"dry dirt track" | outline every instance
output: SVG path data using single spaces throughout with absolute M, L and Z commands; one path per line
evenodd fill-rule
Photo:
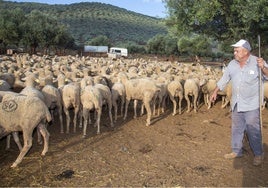
M 36 133 L 34 137 L 34 145 L 17 169 L 9 168 L 19 153 L 13 140 L 10 151 L 5 151 L 5 139 L 0 140 L 0 186 L 32 186 L 75 187 L 79 186 L 88 187 L 149 187 L 200 186 L 226 187 L 247 186 L 253 187 L 260 186 L 268 187 L 268 156 L 261 167 L 252 166 L 253 155 L 245 139 L 245 154 L 243 158 L 235 160 L 227 160 L 223 158 L 224 153 L 230 152 L 230 114 L 228 109 L 220 109 L 220 101 L 212 109 L 208 110 L 202 105 L 197 113 L 191 112 L 180 115 L 172 116 L 170 108 L 159 117 L 154 117 L 153 124 L 149 127 L 145 126 L 146 115 L 133 120 L 130 112 L 127 121 L 123 121 L 121 116 L 114 129 L 110 128 L 107 117 L 102 118 L 101 135 L 96 135 L 96 129 L 91 126 L 88 130 L 88 135 L 87 139 L 82 139 L 82 132 L 80 128 L 77 133 L 61 134 L 57 125 L 53 125 L 48 128 L 51 134 L 49 151 L 45 157 L 40 156 L 43 146 L 39 146 L 36 142 Z M 264 149 L 268 152 L 268 109 L 264 109 L 263 116 Z M 65 170 L 71 170 L 75 173 L 68 176 L 61 176 Z

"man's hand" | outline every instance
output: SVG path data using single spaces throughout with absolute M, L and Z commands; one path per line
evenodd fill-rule
M 217 98 L 217 93 L 219 89 L 217 86 L 214 91 L 210 97 L 210 102 L 215 102 Z
M 259 68 L 262 69 L 264 68 L 264 62 L 263 58 L 258 58 L 257 61 Z

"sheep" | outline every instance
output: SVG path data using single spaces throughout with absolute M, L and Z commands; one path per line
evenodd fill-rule
M 18 147 L 21 152 L 22 147 L 20 141 L 19 142 L 18 132 L 12 132 L 12 133 L 14 140 Z M 18 95 L 18 94 L 12 91 L 0 91 L 0 102 L 2 102 L 2 100 L 4 96 L 4 95 L 9 94 L 14 95 Z M 9 134 L 10 135 L 7 135 L 6 149 L 7 151 L 10 147 L 10 144 L 11 134 Z
M 36 88 L 36 84 L 38 81 L 38 79 L 37 79 L 35 74 L 31 73 L 28 73 L 28 74 L 25 79 L 25 86 L 20 93 L 28 96 L 32 96 L 40 98 L 43 101 L 45 101 L 45 98 L 42 92 Z
M 35 88 L 36 84 L 36 78 L 34 74 L 29 72 L 26 77 L 25 80 L 25 85 L 26 87 L 22 89 L 23 90 L 19 93 L 25 95 L 32 97 L 36 97 L 40 98 L 43 102 L 45 101 L 44 94 L 43 96 L 42 92 Z M 19 148 L 20 148 L 20 142 L 17 141 L 20 139 L 16 138 L 17 134 L 15 133 L 14 132 L 13 137 Z M 40 144 L 42 143 L 40 133 L 38 130 L 38 141 Z M 10 134 L 7 138 L 7 149 L 9 148 L 10 138 Z
M 11 86 L 10 85 L 7 81 L 3 80 L 0 79 L 0 91 L 10 91 L 11 90 Z
M 111 127 L 114 127 L 113 122 L 111 110 L 112 108 L 112 104 L 111 93 L 110 89 L 106 86 L 101 84 L 97 84 L 93 85 L 89 85 L 84 88 L 81 94 L 81 103 L 83 107 L 83 117 L 84 121 L 83 134 L 83 138 L 87 137 L 86 136 L 86 133 L 88 121 L 88 119 L 91 124 L 89 114 L 90 110 L 95 109 L 97 113 L 97 119 L 95 124 L 97 127 L 97 134 L 100 134 L 100 120 L 102 112 L 102 107 L 105 102 L 109 103 L 108 104 L 109 115 L 111 124 Z
M 173 111 L 172 115 L 174 116 L 176 115 L 177 103 L 175 98 L 178 98 L 179 114 L 183 113 L 182 112 L 181 104 L 182 102 L 184 89 L 182 84 L 182 80 L 178 79 L 176 79 L 174 80 L 169 83 L 168 82 L 167 89 L 169 97 L 173 104 Z
M 44 146 L 43 150 L 41 154 L 43 156 L 47 153 L 48 149 L 49 139 L 49 133 L 46 128 L 45 124 L 51 121 L 51 116 L 46 105 L 45 105 L 43 101 L 36 97 L 30 97 L 23 95 L 8 95 L 10 94 L 4 96 L 2 101 L 0 104 L 0 138 L 1 138 L 13 132 L 22 131 L 23 135 L 24 144 L 22 149 L 19 155 L 15 161 L 11 166 L 11 168 L 15 168 L 22 160 L 32 146 L 32 135 L 35 128 L 37 127 L 44 139 Z
M 53 113 L 53 112 L 55 108 L 58 112 L 60 123 L 60 132 L 63 133 L 64 133 L 63 123 L 62 108 L 62 98 L 59 89 L 53 86 L 53 79 L 50 75 L 49 77 L 46 77 L 45 81 L 46 79 L 45 85 L 42 89 L 42 92 L 44 96 L 45 103 L 48 107 L 51 112 L 52 116 L 52 121 L 54 120 Z
M 156 83 L 156 86 L 159 88 L 159 92 L 157 92 L 156 97 L 156 102 L 153 106 L 153 114 L 156 115 L 156 104 L 157 103 L 158 104 L 157 109 L 158 109 L 157 114 L 159 117 L 160 113 L 160 109 L 163 114 L 164 112 L 165 104 L 168 93 L 167 88 L 167 84 L 165 83 Z
M 15 82 L 15 76 L 11 73 L 1 73 L 0 75 L 0 79 L 3 80 L 5 80 L 12 88 Z
M 268 82 L 267 81 L 263 83 L 263 89 L 264 97 L 264 101 L 262 107 L 262 109 L 264 109 L 266 105 L 268 98 Z
M 211 100 L 210 102 L 209 98 L 213 92 L 217 85 L 217 80 L 215 79 L 209 79 L 207 82 L 201 89 L 204 95 L 204 102 L 206 106 L 207 104 L 207 109 L 210 109 L 211 107 Z
M 220 91 L 219 90 L 218 95 L 222 96 L 222 103 L 221 108 L 225 108 L 231 101 L 232 93 L 232 86 L 231 82 L 229 82 L 223 91 Z
M 127 116 L 128 106 L 130 102 L 130 100 L 140 100 L 144 103 L 147 113 L 146 127 L 147 126 L 149 126 L 151 122 L 151 118 L 152 112 L 151 105 L 150 103 L 156 99 L 157 94 L 160 90 L 156 85 L 154 81 L 147 78 L 142 78 L 132 79 L 128 80 L 126 76 L 125 78 L 124 75 L 120 75 L 122 76 L 122 82 L 125 86 L 126 92 L 126 96 L 125 111 L 124 120 L 125 120 Z M 133 112 L 135 112 L 134 119 L 136 116 L 136 110 Z
M 121 82 L 117 82 L 115 83 L 114 83 L 111 89 L 112 97 L 112 102 L 114 109 L 114 116 L 115 116 L 114 120 L 116 123 L 117 119 L 118 109 L 118 104 L 117 104 L 120 99 L 121 107 L 121 116 L 123 116 L 123 108 L 125 103 L 126 93 L 125 87 Z
M 70 115 L 69 110 L 72 106 L 74 109 L 74 116 L 73 120 L 74 128 L 74 132 L 76 132 L 77 122 L 78 115 L 80 108 L 80 87 L 79 83 L 73 82 L 69 83 L 66 85 L 64 84 L 66 79 L 64 75 L 63 74 L 59 74 L 58 77 L 58 87 L 62 97 L 62 101 L 64 112 L 66 116 L 67 120 L 66 125 L 66 131 L 67 135 L 69 133 L 70 121 Z
M 189 78 L 185 80 L 184 87 L 184 96 L 187 102 L 187 113 L 190 112 L 191 108 L 191 103 L 189 97 L 190 96 L 192 96 L 193 104 L 194 108 L 194 112 L 197 112 L 197 108 L 199 100 L 200 94 L 200 87 L 202 86 L 206 83 L 205 79 L 200 80 L 196 78 Z
M 20 68 L 19 70 L 14 72 L 15 80 L 13 87 L 14 90 L 18 90 L 20 91 L 25 87 L 26 87 L 24 82 L 22 82 L 21 78 L 23 74 L 22 72 L 23 72 Z

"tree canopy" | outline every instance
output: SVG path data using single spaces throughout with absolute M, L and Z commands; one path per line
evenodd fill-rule
M 210 0 L 163 0 L 166 4 L 167 10 L 169 15 L 166 23 L 170 31 L 177 36 L 183 36 L 188 35 L 193 32 L 211 37 L 219 41 L 223 41 L 229 43 L 233 42 L 241 38 L 247 39 L 255 48 L 257 44 L 257 36 L 260 35 L 262 39 L 262 45 L 267 45 L 268 41 L 268 0 Z
M 38 10 L 34 10 L 28 14 L 25 14 L 21 9 L 17 8 L 12 10 L 5 10 L 0 12 L 0 44 L 2 44 L 2 48 L 11 47 L 9 46 L 19 47 L 21 46 L 25 48 L 29 49 L 30 53 L 36 53 L 36 49 L 39 47 L 47 52 L 51 47 L 59 49 L 68 47 L 73 46 L 74 42 L 73 38 L 71 36 L 67 31 L 66 27 L 62 24 L 61 24 L 54 18 L 42 13 Z

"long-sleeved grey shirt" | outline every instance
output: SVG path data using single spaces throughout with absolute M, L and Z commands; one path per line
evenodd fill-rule
M 259 96 L 260 91 L 259 76 L 260 71 L 257 62 L 257 56 L 250 55 L 245 65 L 241 68 L 238 61 L 234 60 L 230 61 L 223 74 L 222 78 L 218 81 L 217 85 L 222 91 L 230 80 L 231 81 L 232 87 L 232 94 L 231 105 L 232 111 L 237 103 L 237 108 L 238 112 L 241 111 L 249 111 L 254 110 L 260 107 L 260 94 Z M 263 76 L 262 80 L 267 79 L 267 77 Z M 265 62 L 265 68 L 267 65 Z

